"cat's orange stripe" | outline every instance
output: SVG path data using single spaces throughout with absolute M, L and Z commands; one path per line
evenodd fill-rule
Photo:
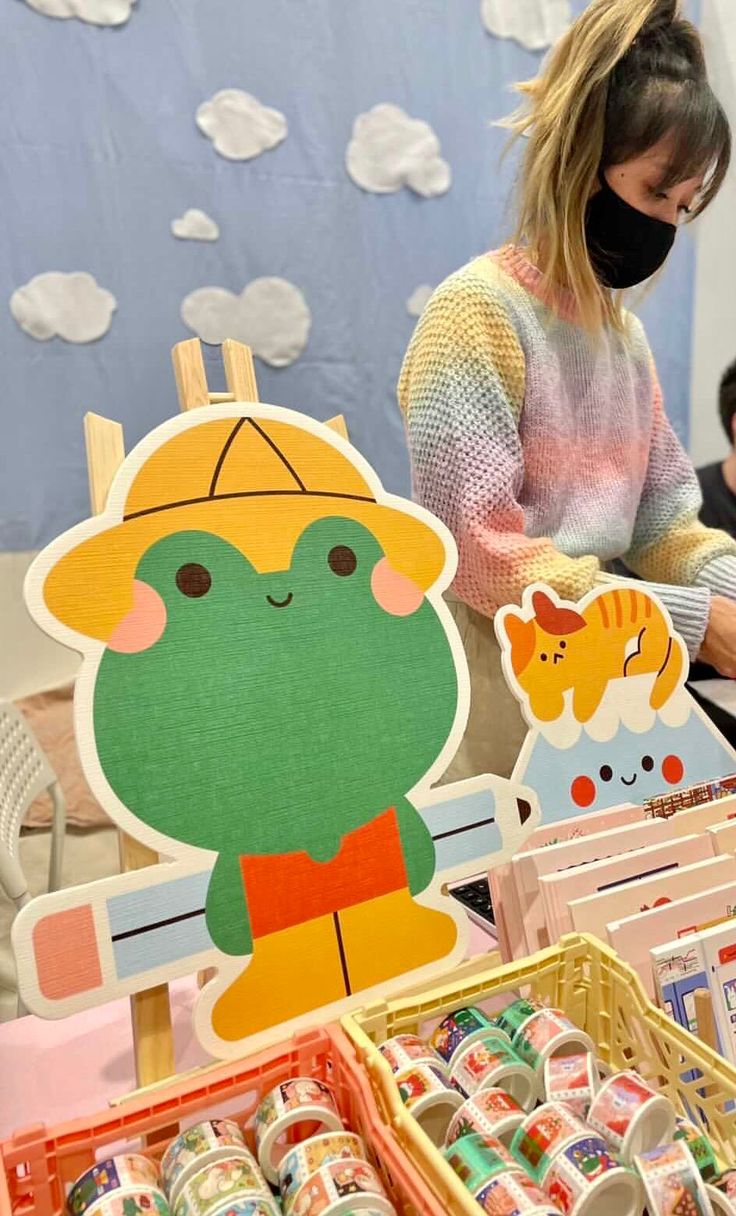
M 634 589 L 630 589 L 631 617 L 631 622 L 634 623 L 637 618 L 637 594 Z
M 613 597 L 615 609 L 616 621 L 616 625 L 620 627 L 622 623 L 622 612 L 621 605 L 620 594 L 617 590 L 613 592 Z
M 609 618 L 605 603 L 605 595 L 599 597 L 596 602 L 600 610 L 603 627 L 608 630 L 609 624 Z
M 645 607 L 645 615 L 648 619 L 652 614 L 653 607 L 651 599 L 647 596 L 644 597 Z

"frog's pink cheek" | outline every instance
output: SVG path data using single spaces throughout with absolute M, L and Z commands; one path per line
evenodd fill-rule
M 371 589 L 375 599 L 382 609 L 393 616 L 404 617 L 416 612 L 422 605 L 424 597 L 422 590 L 407 577 L 394 569 L 385 557 L 374 566 L 371 577 Z
M 158 592 L 151 585 L 135 579 L 133 586 L 133 607 L 114 630 L 107 644 L 110 649 L 120 654 L 134 654 L 142 652 L 153 646 L 161 637 L 165 629 L 167 617 L 165 604 Z

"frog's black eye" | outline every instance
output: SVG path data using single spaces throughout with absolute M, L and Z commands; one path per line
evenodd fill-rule
M 604 765 L 600 768 L 599 773 L 601 780 L 605 782 L 609 782 L 612 780 L 613 774 L 612 768 L 608 765 Z
M 645 755 L 642 760 L 642 768 L 647 772 L 651 772 L 654 767 L 654 761 L 652 757 L 648 755 Z
M 197 563 L 187 563 L 178 569 L 175 578 L 176 584 L 180 592 L 189 598 L 200 598 L 207 594 L 212 584 L 212 579 L 208 570 L 203 566 Z
M 548 657 L 546 653 L 541 653 L 540 656 L 540 660 L 545 663 L 548 659 Z
M 357 567 L 357 558 L 353 550 L 346 546 L 341 545 L 333 547 L 328 555 L 328 564 L 333 573 L 341 577 L 346 577 L 352 575 L 355 571 Z

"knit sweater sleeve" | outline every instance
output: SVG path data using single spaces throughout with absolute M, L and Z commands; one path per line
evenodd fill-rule
M 594 556 L 571 558 L 558 551 L 550 539 L 525 536 L 525 511 L 520 501 L 524 472 L 519 425 L 525 390 L 525 356 L 502 292 L 484 277 L 466 272 L 448 279 L 429 301 L 410 345 L 399 380 L 399 403 L 405 417 L 416 498 L 446 524 L 458 544 L 459 563 L 454 592 L 476 610 L 491 617 L 505 603 L 519 602 L 524 587 L 537 580 L 544 581 L 573 602 L 593 587 L 600 565 Z
M 683 586 L 708 585 L 708 579 L 702 577 L 712 562 L 727 557 L 736 583 L 736 541 L 724 532 L 708 528 L 699 522 L 698 515 L 702 502 L 699 484 L 692 465 L 666 415 L 659 381 L 652 361 L 653 408 L 647 472 L 638 510 L 630 549 L 624 557 L 626 565 L 645 580 Z

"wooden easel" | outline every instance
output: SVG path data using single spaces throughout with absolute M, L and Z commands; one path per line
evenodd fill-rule
M 227 389 L 225 393 L 209 392 L 200 342 L 196 338 L 176 344 L 171 352 L 180 410 L 186 411 L 210 404 L 234 402 L 257 402 L 259 398 L 252 354 L 248 347 L 233 340 L 224 341 L 221 348 Z M 137 1084 L 139 1088 L 152 1085 L 175 1074 L 175 1060 L 168 986 L 163 984 L 131 997 L 131 1015 Z M 89 412 L 83 418 L 92 513 L 97 514 L 104 510 L 111 483 L 125 456 L 123 429 L 119 422 Z M 156 852 L 121 832 L 120 837 L 121 870 L 128 871 L 158 863 L 159 857 Z M 349 438 L 343 416 L 338 416 L 325 423 L 345 438 Z

